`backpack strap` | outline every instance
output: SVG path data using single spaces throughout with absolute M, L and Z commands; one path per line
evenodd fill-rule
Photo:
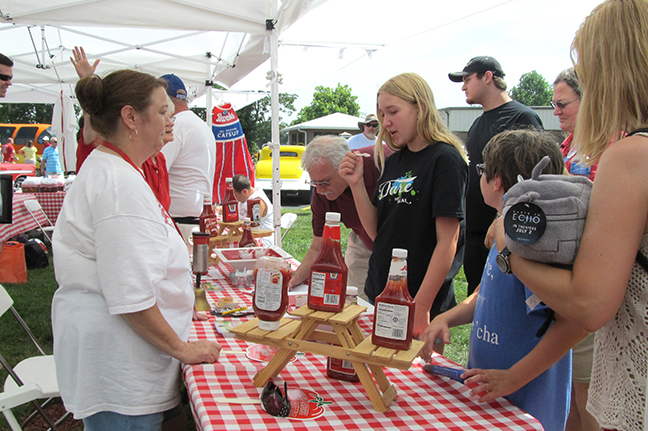
M 642 250 L 638 250 L 636 257 L 636 261 L 647 273 L 648 271 L 648 258 L 640 251 Z
M 640 128 L 628 133 L 626 137 L 628 137 L 638 133 L 648 133 L 648 128 Z

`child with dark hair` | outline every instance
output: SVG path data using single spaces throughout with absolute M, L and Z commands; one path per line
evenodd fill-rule
M 540 421 L 546 431 L 564 430 L 570 404 L 571 362 L 571 347 L 587 335 L 586 331 L 556 314 L 555 320 L 540 339 L 535 335 L 551 311 L 543 304 L 512 274 L 502 272 L 496 264 L 497 248 L 493 244 L 479 286 L 473 294 L 456 307 L 436 317 L 420 338 L 426 343 L 421 354 L 424 359 L 430 360 L 434 341 L 441 338 L 446 344 L 450 343 L 450 327 L 472 323 L 469 353 L 468 370 L 462 374 L 467 384 L 476 384 L 472 391 L 483 403 L 502 396 Z M 504 194 L 517 182 L 518 174 L 526 179 L 530 178 L 534 166 L 546 155 L 552 159 L 543 174 L 562 174 L 564 170 L 563 155 L 550 134 L 526 130 L 504 131 L 490 140 L 483 152 L 484 163 L 476 166 L 481 177 L 480 186 L 485 202 L 501 214 Z
M 273 206 L 263 190 L 253 188 L 250 179 L 243 175 L 237 174 L 232 177 L 232 183 L 235 197 L 239 202 L 239 216 L 242 221 L 242 217 L 250 217 L 252 220 L 252 216 L 247 214 L 247 201 L 250 199 L 259 199 L 260 203 L 260 228 L 270 230 L 274 230 L 273 217 Z M 274 235 L 261 238 L 262 243 L 267 246 L 274 245 Z

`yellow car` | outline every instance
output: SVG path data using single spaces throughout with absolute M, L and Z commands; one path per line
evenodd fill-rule
M 309 184 L 310 177 L 306 171 L 301 167 L 301 158 L 306 146 L 290 145 L 280 145 L 280 189 L 283 196 L 298 196 L 304 200 L 310 202 L 310 198 L 311 188 Z M 272 175 L 273 171 L 272 160 L 272 154 L 270 146 L 265 146 L 259 152 L 259 159 L 255 168 L 255 188 L 264 190 L 268 196 L 271 196 L 272 190 Z

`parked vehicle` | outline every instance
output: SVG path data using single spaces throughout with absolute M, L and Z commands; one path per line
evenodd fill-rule
M 31 164 L 15 163 L 0 163 L 0 174 L 2 174 L 6 171 L 12 171 L 17 172 L 12 174 L 13 183 L 16 188 L 20 187 L 21 183 L 28 177 L 32 177 L 36 176 L 36 166 Z
M 288 145 L 280 145 L 280 189 L 283 196 L 298 196 L 305 201 L 310 202 L 310 198 L 311 188 L 308 182 L 310 178 L 308 174 L 301 166 L 301 158 L 306 146 Z M 255 188 L 264 190 L 269 197 L 271 197 L 272 189 L 272 175 L 273 171 L 272 154 L 271 150 L 269 146 L 265 146 L 259 152 L 259 159 L 255 168 Z
M 42 156 L 45 142 L 49 140 L 51 136 L 51 124 L 46 124 L 0 123 L 0 141 L 5 144 L 8 138 L 13 138 L 17 159 L 19 163 L 23 163 L 23 157 L 18 151 L 29 142 L 33 142 L 38 156 Z

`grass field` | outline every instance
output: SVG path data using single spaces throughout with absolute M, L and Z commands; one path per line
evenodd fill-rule
M 50 310 L 52 296 L 57 288 L 52 265 L 47 268 L 30 270 L 27 283 L 18 285 L 6 284 L 4 286 L 13 299 L 15 308 L 21 315 L 48 353 L 52 353 L 52 336 Z M 7 315 L 2 317 L 0 325 L 0 351 L 10 364 L 15 365 L 20 359 L 39 354 L 14 318 Z M 310 246 L 312 236 L 311 221 L 311 211 L 294 209 L 289 211 L 298 214 L 297 220 L 283 240 L 282 248 L 300 261 Z M 462 365 L 466 365 L 468 354 L 469 324 L 462 327 L 452 329 L 452 344 L 445 349 L 444 355 Z M 466 284 L 462 270 L 455 282 L 455 290 L 458 303 L 466 297 Z M 186 404 L 188 419 L 187 430 L 196 430 Z M 346 237 L 348 230 L 342 226 L 342 249 L 346 249 Z M 9 429 L 4 417 L 0 415 L 0 430 L 4 431 Z M 29 408 L 24 407 L 13 410 L 19 419 Z M 3 383 L 7 372 L 0 369 L 0 378 Z

